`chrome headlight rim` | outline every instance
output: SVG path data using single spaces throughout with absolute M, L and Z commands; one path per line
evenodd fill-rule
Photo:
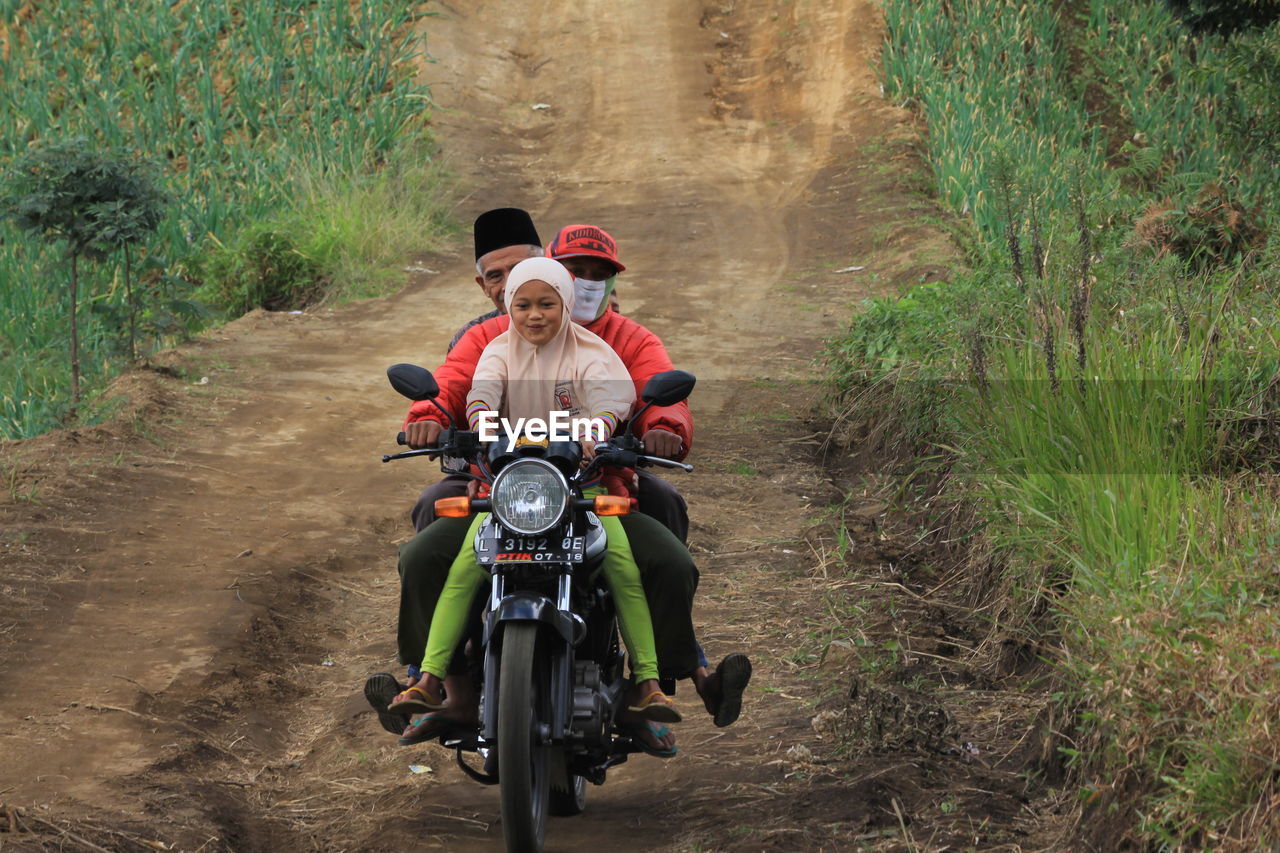
M 546 460 L 535 458 L 525 458 L 513 461 L 503 468 L 496 476 L 491 487 L 490 502 L 491 514 L 507 530 L 522 535 L 537 535 L 553 528 L 562 520 L 568 507 L 571 494 L 567 479 L 558 468 Z M 519 526 L 507 518 L 501 510 L 500 491 L 505 483 L 522 469 L 527 469 L 531 467 L 539 467 L 551 473 L 559 486 L 563 495 L 563 501 L 558 512 L 550 523 L 539 527 Z

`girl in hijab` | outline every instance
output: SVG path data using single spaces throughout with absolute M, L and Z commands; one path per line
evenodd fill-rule
M 635 397 L 635 387 L 623 362 L 607 343 L 571 319 L 575 292 L 571 275 L 560 262 L 549 258 L 530 258 L 515 265 L 509 276 L 504 296 L 511 327 L 488 344 L 479 360 L 467 400 L 468 421 L 474 430 L 482 412 L 494 412 L 514 424 L 518 418 L 537 418 L 550 424 L 552 411 L 567 411 L 572 421 L 589 420 L 605 427 L 604 441 L 627 416 Z M 616 517 L 601 518 L 609 541 L 601 569 L 615 601 L 620 630 L 629 652 L 636 686 L 628 711 L 644 720 L 673 723 L 682 719 L 674 704 L 660 689 L 652 623 L 639 572 L 622 525 Z M 421 669 L 422 680 L 398 696 L 388 710 L 410 713 L 443 709 L 443 679 L 449 660 L 462 636 L 474 596 L 488 577 L 467 546 L 455 559 L 434 613 Z M 478 515 L 464 540 L 469 546 L 487 514 Z M 582 441 L 585 458 L 593 457 L 595 441 Z

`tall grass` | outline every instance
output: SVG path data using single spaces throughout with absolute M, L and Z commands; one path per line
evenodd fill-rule
M 1276 477 L 1280 338 L 1275 331 L 1277 254 L 1274 181 L 1229 138 L 1233 88 L 1224 40 L 1187 34 L 1160 1 L 1025 4 L 1006 0 L 887 0 L 883 68 L 886 96 L 914 107 L 927 122 L 927 146 L 939 195 L 979 236 L 967 269 L 925 291 L 873 301 L 829 351 L 837 393 L 850 400 L 869 383 L 925 384 L 925 392 L 899 394 L 902 440 L 950 459 L 949 494 L 975 506 L 983 538 L 1002 565 L 1000 626 L 1056 638 L 1063 697 L 1081 713 L 1073 755 L 1089 818 L 1120 813 L 1123 833 L 1140 847 L 1258 849 L 1280 843 L 1280 702 L 1280 637 L 1267 614 L 1280 600 L 1280 484 Z
M 1064 379 L 1055 390 L 1041 347 L 995 347 L 992 375 L 982 391 L 962 393 L 955 403 L 959 431 L 968 438 L 959 466 L 985 506 L 992 508 L 993 535 L 1029 561 L 1051 558 L 1069 567 L 1072 582 L 1103 590 L 1130 588 L 1146 582 L 1146 572 L 1175 558 L 1201 564 L 1215 553 L 1218 543 L 1198 540 L 1200 528 L 1186 517 L 1202 497 L 1226 494 L 1204 486 L 1235 464 L 1224 456 L 1224 413 L 1247 407 L 1259 388 L 1254 376 L 1276 370 L 1276 352 L 1262 329 L 1235 328 L 1236 342 L 1224 343 L 1203 324 L 1192 324 L 1193 338 L 1185 340 L 1177 322 L 1171 317 L 1152 327 L 1140 320 L 1119 319 L 1109 328 L 1093 328 L 1085 344 L 1085 371 L 1059 352 L 1057 370 Z M 1012 527 L 1002 522 L 1014 516 L 1020 521 Z
M 145 252 L 159 271 L 183 279 L 205 269 L 200 257 L 212 247 L 232 245 L 247 224 L 304 209 L 306 200 L 337 207 L 358 211 L 335 196 L 368 194 L 372 175 L 392 164 L 402 171 L 430 154 L 426 126 L 429 92 L 414 80 L 415 61 L 425 49 L 413 26 L 419 15 L 411 4 L 330 0 L 267 0 L 257 3 L 127 3 L 122 0 L 93 0 L 85 3 L 0 4 L 0 170 L 31 145 L 77 136 L 161 162 L 168 173 L 171 211 Z M 0 225 L 0 436 L 19 437 L 56 425 L 63 405 L 57 350 L 61 345 L 60 268 L 55 254 L 28 244 L 7 225 Z M 115 364 L 112 329 L 91 322 L 84 344 L 102 375 Z M 106 263 L 90 282 L 91 299 L 110 300 L 117 268 Z M 433 211 L 429 204 L 418 209 L 429 232 Z M 379 202 L 362 207 L 378 219 Z

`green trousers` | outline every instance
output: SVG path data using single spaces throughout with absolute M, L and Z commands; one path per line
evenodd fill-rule
M 669 530 L 649 516 L 635 512 L 619 518 L 640 571 L 643 588 L 653 625 L 660 676 L 677 679 L 690 676 L 699 664 L 691 613 L 694 595 L 698 584 L 698 571 L 688 551 Z M 404 665 L 420 663 L 436 609 L 454 561 L 462 550 L 471 554 L 473 538 L 467 535 L 474 522 L 473 518 L 439 518 L 399 548 L 398 568 L 401 584 L 397 632 L 398 660 Z M 461 676 L 467 672 L 461 643 L 456 647 L 446 673 Z
M 638 568 L 626 533 L 617 517 L 603 517 L 601 521 L 607 537 L 607 546 L 601 569 L 614 600 L 621 634 L 630 655 L 633 675 L 637 681 L 659 678 L 659 672 L 652 620 Z M 434 611 L 421 667 L 422 672 L 444 678 L 455 649 L 462 638 L 475 596 L 490 576 L 478 563 L 469 544 L 490 514 L 482 513 L 473 520 L 464 539 L 464 544 L 452 563 L 443 589 Z

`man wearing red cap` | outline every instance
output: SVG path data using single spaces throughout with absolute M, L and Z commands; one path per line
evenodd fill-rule
M 518 209 L 509 208 L 486 212 L 477 219 L 477 233 L 505 233 L 505 237 L 494 238 L 494 243 L 513 239 L 527 241 L 489 249 L 477 258 L 477 281 L 487 298 L 494 302 L 496 308 L 469 321 L 456 332 L 447 349 L 452 350 L 470 328 L 504 313 L 503 296 L 506 278 L 514 264 L 529 256 L 540 256 L 544 254 L 539 238 L 527 213 Z M 606 232 L 593 226 L 567 226 L 547 250 L 547 256 L 563 260 L 571 273 L 592 284 L 607 285 L 606 295 L 603 300 L 594 297 L 591 290 L 578 290 L 574 295 L 591 308 L 580 307 L 575 312 L 575 321 L 585 324 L 597 318 L 602 311 L 597 311 L 604 302 L 613 310 L 620 310 L 613 277 L 626 269 L 616 258 L 616 244 Z M 576 233 L 573 242 L 565 242 L 565 234 Z M 566 254 L 569 250 L 581 254 Z

